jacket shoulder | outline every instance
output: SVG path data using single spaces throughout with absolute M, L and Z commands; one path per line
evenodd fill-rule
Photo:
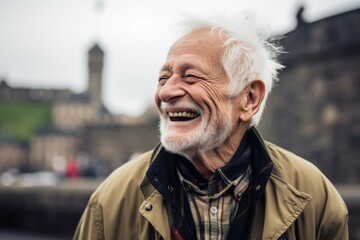
M 126 196 L 129 198 L 131 194 L 135 197 L 135 195 L 140 195 L 140 185 L 142 181 L 146 174 L 151 158 L 153 151 L 150 151 L 145 153 L 138 156 L 124 164 L 112 172 L 96 190 L 91 197 L 90 202 L 95 201 L 99 203 L 107 203 L 111 202 L 118 201 Z
M 308 179 L 308 177 L 317 177 L 321 178 L 325 177 L 323 173 L 312 163 L 293 153 L 270 142 L 266 142 L 266 146 L 270 156 L 274 164 L 274 174 L 278 176 L 291 183 L 296 185 L 296 183 L 302 180 Z
M 139 234 L 145 234 L 148 230 L 148 226 L 141 216 L 138 210 L 144 198 L 140 189 L 140 185 L 147 171 L 153 151 L 149 151 L 124 164 L 114 171 L 95 191 L 92 195 L 79 223 L 73 239 L 118 239 L 119 235 L 127 239 L 141 239 Z
M 272 176 L 292 186 L 301 191 L 314 195 L 320 194 L 319 189 L 333 189 L 334 187 L 325 175 L 312 163 L 291 152 L 273 144 L 267 142 L 266 145 L 268 149 L 269 153 L 274 165 Z

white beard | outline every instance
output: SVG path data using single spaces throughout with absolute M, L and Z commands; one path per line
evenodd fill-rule
M 161 142 L 166 149 L 171 152 L 183 155 L 189 158 L 197 154 L 201 154 L 209 151 L 215 148 L 220 146 L 229 136 L 231 132 L 232 127 L 231 120 L 231 108 L 230 103 L 228 108 L 227 115 L 217 119 L 217 121 L 208 124 L 203 119 L 199 126 L 194 127 L 194 129 L 186 135 L 180 136 L 179 135 L 176 130 L 172 129 L 167 125 L 170 120 L 163 109 L 166 103 L 162 103 L 162 112 L 160 115 L 160 124 Z M 204 117 L 198 106 L 194 104 L 186 104 L 187 109 L 192 109 L 196 112 L 200 112 L 200 117 Z M 177 103 L 174 107 L 180 107 Z

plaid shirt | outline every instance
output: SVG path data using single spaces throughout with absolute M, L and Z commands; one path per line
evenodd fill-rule
M 207 189 L 201 189 L 190 181 L 184 178 L 180 171 L 177 171 L 181 182 L 185 190 L 186 196 L 188 200 L 195 226 L 197 239 L 206 240 L 213 240 L 226 239 L 232 222 L 236 215 L 241 197 L 249 185 L 251 174 L 251 168 L 249 164 L 246 171 L 239 177 L 232 181 L 227 178 L 219 168 L 209 181 Z

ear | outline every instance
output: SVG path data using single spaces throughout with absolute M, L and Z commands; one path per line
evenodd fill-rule
M 255 80 L 248 85 L 240 96 L 241 98 L 240 106 L 241 110 L 240 117 L 241 121 L 246 122 L 250 121 L 253 115 L 255 115 L 258 111 L 263 100 L 265 92 L 265 84 L 260 80 Z

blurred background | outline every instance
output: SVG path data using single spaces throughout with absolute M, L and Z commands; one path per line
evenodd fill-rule
M 274 35 L 286 35 L 279 41 L 286 51 L 280 59 L 286 67 L 280 74 L 280 80 L 270 96 L 266 111 L 259 127 L 265 138 L 306 158 L 322 170 L 335 185 L 347 204 L 350 214 L 349 224 L 351 239 L 360 239 L 360 81 L 360 0 L 268 1 L 264 0 L 244 1 L 195 1 L 185 0 L 178 2 L 160 1 L 133 1 L 128 3 L 112 0 L 45 0 L 0 0 L 0 239 L 70 239 L 83 210 L 92 192 L 109 173 L 136 155 L 151 149 L 158 143 L 158 114 L 152 102 L 157 83 L 157 74 L 173 41 L 179 36 L 175 25 L 183 12 L 202 14 L 215 10 L 229 14 L 256 12 L 267 25 L 267 30 Z

